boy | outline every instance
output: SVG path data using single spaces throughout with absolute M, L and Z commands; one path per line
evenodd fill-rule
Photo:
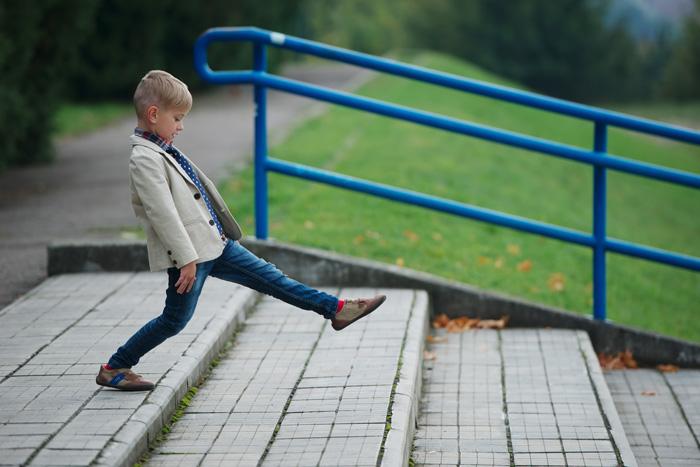
M 300 308 L 312 310 L 330 320 L 334 329 L 338 331 L 369 314 L 384 302 L 385 295 L 367 299 L 342 300 L 288 278 L 273 265 L 255 256 L 239 243 L 242 233 L 213 183 L 188 158 L 172 145 L 174 139 L 183 129 L 183 121 L 192 106 L 192 96 L 184 83 L 166 72 L 154 69 L 143 77 L 135 91 L 134 100 L 138 126 L 131 138 L 132 149 L 129 168 L 132 206 L 146 233 L 150 271 L 166 270 L 169 278 L 164 309 L 161 315 L 147 323 L 113 354 L 108 363 L 101 366 L 96 379 L 97 384 L 123 390 L 151 390 L 155 385 L 130 370 L 144 354 L 182 330 L 193 314 L 205 280 L 210 275 L 225 280 L 238 283 L 275 297 Z

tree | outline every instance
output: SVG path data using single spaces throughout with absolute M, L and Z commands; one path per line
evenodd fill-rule
M 30 163 L 49 160 L 51 156 L 51 119 L 67 81 L 69 73 L 79 59 L 78 48 L 85 39 L 94 10 L 92 2 L 85 0 L 47 0 L 40 2 L 1 2 L 0 8 L 0 139 L 4 143 L 0 152 L 0 169 L 9 165 Z
M 677 99 L 700 99 L 700 0 L 696 0 L 694 14 L 690 16 L 686 22 L 681 39 L 672 54 L 662 86 L 662 91 L 665 96 Z
M 458 56 L 545 93 L 560 97 L 581 100 L 593 100 L 612 97 L 620 99 L 629 96 L 629 83 L 638 64 L 633 41 L 625 29 L 618 25 L 607 26 L 604 22 L 606 3 L 601 1 L 561 0 L 556 1 L 526 0 L 511 2 L 488 0 L 473 0 L 469 2 L 458 0 L 439 0 L 432 2 L 418 2 L 411 16 L 417 42 Z

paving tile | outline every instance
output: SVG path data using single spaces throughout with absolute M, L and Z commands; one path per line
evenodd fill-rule
M 27 448 L 10 449 L 11 454 L 3 451 L 3 460 L 18 458 L 20 464 L 32 455 L 32 465 L 86 465 L 92 463 L 125 422 L 149 398 L 149 393 L 127 393 L 101 388 L 93 382 L 99 365 L 130 335 L 162 309 L 162 294 L 167 284 L 167 277 L 161 273 L 92 273 L 57 276 L 46 281 L 32 292 L 27 298 L 0 311 L 0 327 L 3 338 L 0 344 L 0 358 L 3 362 L 3 369 L 12 368 L 11 374 L 5 374 L 0 386 L 0 396 L 13 402 L 0 409 L 0 446 L 15 446 L 21 438 L 23 445 L 35 448 L 27 455 Z M 138 372 L 156 382 L 173 365 L 205 328 L 207 323 L 241 287 L 228 285 L 226 293 L 223 288 L 215 283 L 210 288 L 209 295 L 200 302 L 198 313 L 184 331 L 145 357 L 138 367 Z M 6 352 L 12 351 L 12 357 L 5 359 Z
M 342 334 L 336 333 L 325 323 L 316 321 L 294 309 L 265 298 L 247 320 L 234 345 L 197 393 L 181 420 L 186 425 L 178 431 L 177 422 L 171 436 L 181 434 L 166 441 L 152 463 L 165 462 L 172 453 L 196 452 L 203 455 L 201 465 L 256 465 L 264 454 L 263 465 L 375 465 L 384 433 L 388 409 L 408 314 L 404 312 L 383 320 L 370 317 Z M 224 423 L 217 419 L 218 426 L 207 425 L 208 434 L 199 436 L 188 434 L 199 430 L 186 427 L 189 415 L 228 415 Z M 328 348 L 344 348 L 346 360 L 328 359 Z M 391 326 L 372 328 L 370 323 L 389 322 Z M 268 324 L 274 318 L 276 325 Z
M 29 464 L 31 466 L 39 466 L 43 465 L 50 466 L 68 465 L 75 466 L 89 466 L 97 457 L 99 450 L 87 450 L 65 449 L 42 449 L 38 454 Z
M 31 456 L 35 450 L 35 448 L 10 448 L 2 450 L 2 458 L 0 462 L 3 465 L 24 465 Z
M 613 398 L 634 453 L 640 465 L 682 465 L 699 461 L 700 451 L 692 418 L 688 414 L 697 411 L 700 378 L 700 370 L 681 370 L 677 373 L 663 374 L 653 369 L 641 369 L 632 371 L 610 371 L 605 373 L 606 382 L 614 388 Z M 644 391 L 651 391 L 652 395 L 641 394 Z
M 575 331 L 559 330 L 544 331 L 520 329 L 508 329 L 503 331 L 473 331 L 450 337 L 447 343 L 428 344 L 428 350 L 437 353 L 436 359 L 424 364 L 424 388 L 414 440 L 413 457 L 417 465 L 511 465 L 511 455 L 515 465 L 552 466 L 577 465 L 617 465 L 617 458 L 596 397 Z M 656 407 L 648 414 L 658 416 L 662 408 Z M 623 387 L 619 378 L 615 391 Z
M 148 465 L 154 467 L 195 467 L 199 466 L 201 461 L 205 456 L 202 454 L 170 454 L 167 456 L 158 456 L 149 460 Z

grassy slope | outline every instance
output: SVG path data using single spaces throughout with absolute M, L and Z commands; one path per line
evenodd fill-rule
M 587 314 L 591 311 L 591 255 L 589 249 L 464 219 L 458 218 L 282 176 L 270 174 L 270 210 L 271 236 L 279 239 L 401 265 Z M 591 230 L 592 169 L 588 166 L 342 108 L 333 108 L 325 115 L 305 124 L 281 145 L 271 150 L 273 156 L 585 231 Z M 700 321 L 693 316 L 700 310 L 700 274 L 609 254 L 608 265 L 608 311 L 610 319 L 700 342 Z M 609 235 L 700 256 L 700 194 L 691 190 L 616 173 L 608 173 Z M 587 148 L 592 144 L 593 124 L 392 77 L 379 77 L 361 89 L 361 94 Z M 698 148 L 612 130 L 609 139 L 609 152 L 700 173 L 700 152 Z M 230 205 L 249 233 L 253 233 L 252 175 L 249 170 L 228 181 L 223 188 Z M 444 56 L 426 53 L 413 56 L 413 63 L 491 82 L 512 85 L 467 64 Z M 531 263 L 529 271 L 517 266 Z
M 60 107 L 54 116 L 53 121 L 53 134 L 57 137 L 75 136 L 93 131 L 129 115 L 133 113 L 133 106 L 127 103 L 107 102 L 102 103 L 80 104 L 65 104 Z

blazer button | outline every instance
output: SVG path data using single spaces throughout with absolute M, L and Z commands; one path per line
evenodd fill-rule
M 215 224 L 214 220 L 210 219 L 209 224 L 213 226 L 214 224 L 215 226 Z
M 199 199 L 201 198 L 201 194 L 199 193 L 195 193 L 194 195 L 194 199 L 198 200 Z
M 172 251 L 170 250 L 168 250 L 167 253 L 168 255 L 172 255 Z
M 175 260 L 172 261 L 174 262 L 172 263 L 177 264 L 177 261 Z

